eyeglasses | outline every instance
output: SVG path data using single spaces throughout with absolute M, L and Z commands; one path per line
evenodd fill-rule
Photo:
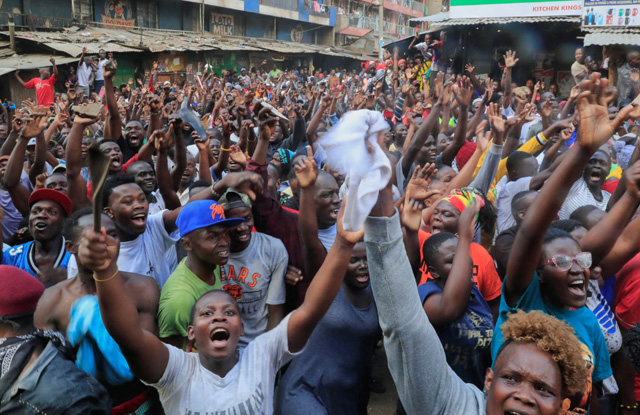
M 568 271 L 572 266 L 574 262 L 583 269 L 587 269 L 591 267 L 592 263 L 592 257 L 590 252 L 582 252 L 573 257 L 561 254 L 555 255 L 546 261 L 545 264 L 553 264 L 558 269 L 562 271 Z

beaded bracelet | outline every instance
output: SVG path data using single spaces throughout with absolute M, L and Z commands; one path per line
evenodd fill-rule
M 638 403 L 634 403 L 636 404 L 630 405 L 619 404 L 619 408 L 622 409 L 633 410 L 637 410 L 638 408 Z

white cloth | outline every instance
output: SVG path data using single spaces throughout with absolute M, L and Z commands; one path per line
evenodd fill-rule
M 78 80 L 78 85 L 82 87 L 88 87 L 89 85 L 89 79 L 93 69 L 84 62 L 80 62 L 78 65 L 77 74 L 76 73 Z
M 259 336 L 244 349 L 240 351 L 239 361 L 235 365 L 223 378 L 208 370 L 201 364 L 197 353 L 187 353 L 175 347 L 165 344 L 169 352 L 167 365 L 161 378 L 156 384 L 147 384 L 154 387 L 158 390 L 160 400 L 166 414 L 273 414 L 275 376 L 280 367 L 289 362 L 294 354 L 289 352 L 287 330 L 290 315 L 287 315 L 276 328 Z
M 359 110 L 346 113 L 337 125 L 327 132 L 320 140 L 320 144 L 327 154 L 327 164 L 335 171 L 350 175 L 350 184 L 347 194 L 348 198 L 344 212 L 343 225 L 346 231 L 357 231 L 362 227 L 367 216 L 377 201 L 378 193 L 387 185 L 392 173 L 390 161 L 377 143 L 378 132 L 390 129 L 388 124 L 381 113 L 367 110 Z M 369 142 L 375 151 L 370 154 L 364 140 Z
M 107 59 L 103 59 L 98 61 L 98 70 L 96 71 L 96 75 L 95 80 L 102 81 L 104 80 L 103 69 L 104 65 L 107 63 Z

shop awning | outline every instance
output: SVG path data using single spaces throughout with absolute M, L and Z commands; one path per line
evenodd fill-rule
M 591 29 L 590 33 L 586 33 L 584 39 L 584 46 L 599 45 L 631 45 L 635 46 L 640 44 L 640 29 L 610 30 L 603 30 Z
M 581 23 L 581 19 L 580 16 L 557 16 L 523 17 L 480 18 L 461 18 L 449 19 L 447 15 L 447 19 L 442 19 L 442 16 L 435 19 L 436 16 L 444 14 L 442 12 L 435 15 L 419 18 L 410 19 L 410 22 L 416 23 L 423 22 L 429 22 L 435 25 L 442 26 L 478 25 L 497 24 L 522 23 L 559 22 Z M 424 20 L 429 18 L 435 18 L 432 20 Z
M 340 34 L 345 35 L 358 37 L 362 37 L 371 32 L 373 29 L 358 28 L 349 26 L 340 30 Z

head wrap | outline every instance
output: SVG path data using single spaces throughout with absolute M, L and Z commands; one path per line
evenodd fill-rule
M 484 206 L 484 200 L 482 196 L 475 189 L 471 188 L 455 189 L 452 194 L 441 199 L 441 201 L 446 201 L 450 203 L 461 213 L 467 206 L 471 205 L 473 201 L 478 200 L 480 201 L 480 207 Z

